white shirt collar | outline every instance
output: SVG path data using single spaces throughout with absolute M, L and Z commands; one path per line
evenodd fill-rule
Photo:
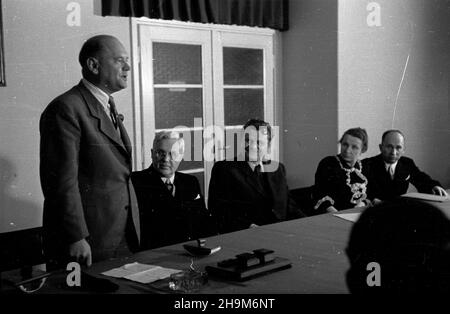
M 395 161 L 397 162 L 391 164 L 384 162 L 386 171 L 388 170 L 391 165 L 391 168 L 392 166 L 394 173 L 398 162 L 399 161 Z
M 264 172 L 264 167 L 262 161 L 258 162 L 260 163 L 254 164 L 256 163 L 247 162 L 250 167 L 252 170 L 253 172 L 258 164 L 259 166 L 260 164 L 260 168 L 261 172 Z
M 82 81 L 85 86 L 93 95 L 100 103 L 107 113 L 109 114 L 109 99 L 110 95 L 109 95 L 105 92 L 84 78 L 82 78 Z
M 173 174 L 170 178 L 162 177 L 161 178 L 161 179 L 165 185 L 168 181 L 172 184 L 174 184 L 174 180 L 175 174 Z

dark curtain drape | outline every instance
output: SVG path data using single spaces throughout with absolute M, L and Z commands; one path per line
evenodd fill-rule
M 254 26 L 271 28 L 283 31 L 288 30 L 288 0 L 102 0 L 102 16 L 146 17 L 156 19 L 187 21 L 205 23 Z

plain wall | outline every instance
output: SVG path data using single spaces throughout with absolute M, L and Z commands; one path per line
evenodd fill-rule
M 338 58 L 339 88 L 338 133 L 342 134 L 346 129 L 357 126 L 366 128 L 369 135 L 369 149 L 365 156 L 371 156 L 379 153 L 378 145 L 385 130 L 393 128 L 402 130 L 406 137 L 406 155 L 413 158 L 420 168 L 442 183 L 446 188 L 450 188 L 450 114 L 449 91 L 450 37 L 450 0 L 412 0 L 400 1 L 384 0 L 376 1 L 380 9 L 380 26 L 368 27 L 367 17 L 372 10 L 367 10 L 367 5 L 374 1 L 348 0 L 340 0 L 339 5 L 339 49 Z
M 324 157 L 336 153 L 338 119 L 337 115 L 338 109 L 337 47 L 337 1 L 331 0 L 290 0 L 289 15 L 290 30 L 282 33 L 283 67 L 282 72 L 283 88 L 283 132 L 284 161 L 287 171 L 287 179 L 290 188 L 302 187 L 314 184 L 314 174 L 320 160 Z
M 94 2 L 90 0 L 78 0 L 81 10 L 81 25 L 70 27 L 66 22 L 69 11 L 65 9 L 71 1 L 51 0 L 32 1 L 28 0 L 2 0 L 4 37 L 6 86 L 0 88 L 0 232 L 23 229 L 41 225 L 43 198 L 39 178 L 39 116 L 50 101 L 79 82 L 81 75 L 81 69 L 78 63 L 78 54 L 82 44 L 89 37 L 102 33 L 114 35 L 120 39 L 129 51 L 130 46 L 129 23 L 128 18 L 94 16 Z M 127 89 L 116 94 L 116 102 L 120 111 L 124 114 L 126 127 L 132 137 L 132 119 L 131 85 Z

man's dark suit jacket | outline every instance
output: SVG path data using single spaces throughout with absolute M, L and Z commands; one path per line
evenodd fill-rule
M 70 244 L 85 238 L 91 246 L 93 261 L 104 259 L 104 254 L 115 250 L 123 239 L 126 231 L 136 239 L 139 238 L 139 214 L 136 197 L 130 178 L 132 164 L 130 140 L 120 120 L 119 126 L 122 140 L 102 106 L 81 81 L 79 84 L 52 101 L 41 115 L 40 126 L 41 139 L 40 144 L 40 176 L 44 197 L 43 225 L 44 229 L 44 244 L 47 256 L 51 259 L 60 260 L 66 256 Z M 127 218 L 129 224 L 127 229 Z
M 171 194 L 163 182 L 158 172 L 151 165 L 147 170 L 132 172 L 132 180 L 138 200 L 141 218 L 141 249 L 144 250 L 192 240 L 217 234 L 216 227 L 209 212 L 205 206 L 205 202 L 200 189 L 199 183 L 196 177 L 179 172 L 175 173 L 174 183 L 175 189 L 175 197 Z
M 252 223 L 260 225 L 291 219 L 303 217 L 305 216 L 290 197 L 283 164 L 274 162 L 263 167 L 267 168 L 277 169 L 271 172 L 264 172 L 263 175 L 266 184 L 265 188 L 259 184 L 258 180 L 247 162 L 234 160 L 235 161 L 220 161 L 215 163 L 213 167 L 209 189 L 209 194 L 208 207 L 213 215 L 217 220 L 220 233 L 230 232 L 248 228 Z
M 387 171 L 381 154 L 373 157 L 367 158 L 362 161 L 363 168 L 363 172 L 368 179 L 368 198 L 372 200 L 375 198 L 382 200 L 389 200 L 406 193 L 408 189 L 409 183 L 413 184 L 420 193 L 432 193 L 432 188 L 435 186 L 442 186 L 439 182 L 434 180 L 424 172 L 420 171 L 412 159 L 403 156 L 399 159 L 395 169 L 394 180 L 391 179 Z

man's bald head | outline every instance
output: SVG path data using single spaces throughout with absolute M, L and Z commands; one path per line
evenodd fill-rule
M 83 69 L 84 68 L 87 67 L 87 59 L 91 57 L 98 57 L 98 54 L 107 49 L 111 42 L 118 41 L 116 37 L 109 35 L 98 35 L 88 39 L 83 45 L 80 51 L 78 60 Z
M 389 164 L 395 163 L 401 158 L 404 153 L 405 144 L 404 143 L 404 137 L 402 133 L 398 130 L 389 130 L 384 132 L 382 138 L 382 143 L 379 145 L 380 151 L 384 161 Z
M 82 71 L 83 77 L 104 91 L 109 94 L 116 92 L 127 87 L 128 71 L 130 71 L 129 58 L 126 49 L 116 37 L 108 35 L 98 35 L 87 40 L 83 45 L 80 51 L 79 57 L 79 61 L 82 67 Z

